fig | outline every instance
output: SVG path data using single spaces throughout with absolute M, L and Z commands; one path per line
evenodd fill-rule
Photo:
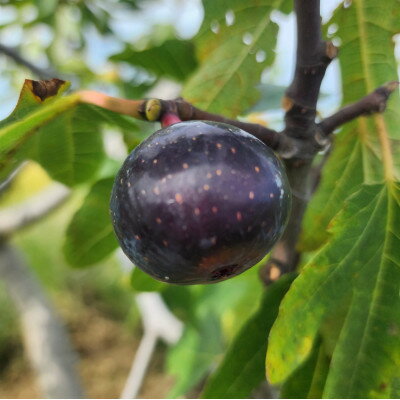
M 124 252 L 135 265 L 156 279 L 175 284 L 200 284 L 217 282 L 238 275 L 257 263 L 268 253 L 284 231 L 291 205 L 291 193 L 283 165 L 271 149 L 252 135 L 236 127 L 227 124 L 207 121 L 189 121 L 174 124 L 157 131 L 135 148 L 127 158 L 116 177 L 111 197 L 111 213 L 113 225 L 120 244 Z

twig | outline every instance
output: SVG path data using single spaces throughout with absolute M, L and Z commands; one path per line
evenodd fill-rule
M 342 125 L 360 116 L 378 112 L 383 112 L 386 107 L 387 101 L 391 93 L 399 88 L 399 82 L 391 81 L 380 87 L 360 100 L 344 107 L 331 116 L 324 119 L 318 124 L 321 134 L 326 136 L 332 133 L 336 129 Z
M 8 236 L 34 222 L 42 218 L 64 202 L 70 194 L 70 190 L 63 185 L 55 183 L 49 187 L 42 191 L 38 194 L 28 199 L 27 201 L 15 206 L 1 210 L 0 213 L 0 238 Z
M 42 287 L 28 266 L 11 246 L 3 242 L 0 246 L 0 277 L 4 282 L 19 314 L 22 327 L 22 333 L 27 355 L 37 375 L 43 395 L 48 398 L 84 398 L 79 378 L 75 369 L 75 364 L 78 359 L 71 345 L 64 327 L 47 298 Z
M 0 43 L 0 53 L 2 53 L 13 60 L 14 62 L 27 68 L 40 79 L 49 79 L 55 77 L 56 75 L 54 72 L 48 69 L 43 69 L 38 67 L 29 61 L 24 58 L 16 49 L 6 46 Z

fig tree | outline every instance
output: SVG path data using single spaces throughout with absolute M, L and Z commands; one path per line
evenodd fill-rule
M 290 209 L 291 199 L 290 190 L 283 166 L 273 152 L 262 142 L 243 130 L 227 124 L 205 121 L 190 121 L 177 123 L 157 131 L 135 149 L 126 159 L 115 180 L 111 198 L 111 213 L 114 228 L 122 249 L 135 265 L 158 280 L 178 284 L 193 284 L 217 282 L 239 274 L 251 267 L 265 256 L 283 233 Z

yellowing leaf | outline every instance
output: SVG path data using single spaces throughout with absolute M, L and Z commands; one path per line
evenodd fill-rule
M 326 230 L 330 221 L 340 209 L 346 198 L 362 184 L 375 184 L 383 182 L 391 175 L 396 180 L 400 180 L 400 99 L 397 91 L 392 94 L 385 112 L 381 115 L 376 114 L 368 118 L 364 117 L 345 125 L 343 129 L 335 139 L 333 152 L 324 169 L 320 186 L 308 208 L 305 218 L 301 248 L 306 250 L 318 247 L 329 237 Z M 394 23 L 399 11 L 398 1 L 390 0 L 383 2 L 376 0 L 353 0 L 352 2 L 341 5 L 327 25 L 336 24 L 337 32 L 333 35 L 341 40 L 339 56 L 342 75 L 344 105 L 354 102 L 388 81 L 398 80 L 397 65 L 394 55 L 393 36 L 400 31 L 399 24 Z
M 311 351 L 309 343 L 315 340 L 323 322 L 344 303 L 348 305 L 347 314 L 333 353 L 323 397 L 334 398 L 387 397 L 392 379 L 397 375 L 400 362 L 400 186 L 396 184 L 363 186 L 348 202 L 333 224 L 331 239 L 304 268 L 300 276 L 293 284 L 282 304 L 279 316 L 271 332 L 267 358 L 267 371 L 270 381 L 275 384 L 283 382 L 306 361 Z

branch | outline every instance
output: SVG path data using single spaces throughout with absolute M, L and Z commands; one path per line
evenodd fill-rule
M 81 91 L 77 93 L 81 102 L 92 104 L 105 108 L 111 111 L 128 115 L 140 119 L 153 122 L 162 120 L 164 114 L 174 112 L 182 121 L 193 120 L 206 120 L 230 124 L 246 131 L 252 134 L 278 153 L 282 153 L 292 146 L 292 141 L 274 130 L 270 129 L 258 124 L 243 122 L 237 120 L 229 119 L 221 115 L 209 113 L 195 107 L 181 98 L 174 100 L 149 99 L 145 100 L 130 100 L 117 98 L 93 91 Z
M 0 43 L 0 53 L 2 53 L 13 60 L 14 62 L 27 68 L 40 79 L 48 79 L 52 78 L 57 75 L 52 71 L 47 69 L 43 69 L 38 67 L 29 61 L 24 58 L 16 49 L 6 46 Z
M 19 314 L 25 348 L 29 359 L 37 375 L 44 396 L 48 398 L 84 398 L 79 378 L 74 366 L 78 359 L 71 345 L 64 327 L 51 305 L 38 281 L 29 268 L 12 247 L 3 242 L 0 246 L 0 277 L 4 282 Z
M 267 284 L 279 278 L 281 274 L 295 270 L 300 257 L 296 247 L 301 228 L 303 216 L 312 191 L 310 173 L 312 162 L 318 151 L 328 144 L 319 138 L 317 126 L 315 122 L 317 102 L 323 77 L 330 62 L 337 54 L 337 49 L 333 44 L 322 40 L 320 10 L 320 0 L 294 0 L 297 25 L 297 43 L 296 64 L 294 76 L 283 100 L 283 105 L 286 111 L 284 135 L 296 141 L 293 149 L 293 153 L 286 157 L 285 164 L 293 196 L 291 215 L 286 229 L 282 237 L 273 249 L 270 259 L 260 272 L 261 279 Z
M 63 185 L 55 183 L 38 194 L 28 199 L 27 201 L 12 207 L 7 208 L 0 211 L 0 238 L 8 236 L 15 232 L 40 219 L 47 215 L 66 200 L 70 193 L 70 190 Z
M 360 116 L 375 113 L 381 113 L 386 109 L 387 101 L 391 93 L 395 91 L 399 86 L 399 82 L 391 81 L 380 87 L 360 100 L 344 107 L 331 116 L 324 119 L 318 124 L 321 134 L 327 136 L 342 125 Z
M 337 53 L 337 49 L 332 43 L 322 40 L 321 28 L 320 5 L 320 0 L 295 0 L 295 8 L 297 24 L 297 45 L 296 64 L 294 76 L 291 84 L 286 92 L 286 108 L 290 109 L 292 104 L 305 109 L 315 110 L 320 90 L 320 86 L 326 70 L 332 59 L 336 57 Z M 297 112 L 304 114 L 304 110 L 297 110 Z
M 337 49 L 331 42 L 327 42 L 322 39 L 320 9 L 320 0 L 295 0 L 294 5 L 296 14 L 297 28 L 297 42 L 296 63 L 294 76 L 283 100 L 283 106 L 286 111 L 285 118 L 285 128 L 284 133 L 290 137 L 301 139 L 305 141 L 311 142 L 315 141 L 315 127 L 316 107 L 319 95 L 321 83 L 327 68 L 332 60 L 337 54 Z M 306 158 L 313 158 L 317 151 L 311 156 Z
M 217 114 L 213 114 L 197 108 L 181 98 L 176 100 L 161 101 L 162 106 L 162 110 L 171 109 L 176 109 L 178 115 L 183 121 L 194 120 L 205 120 L 226 123 L 237 127 L 250 133 L 262 141 L 268 146 L 277 152 L 281 152 L 290 145 L 289 141 L 283 135 L 276 131 L 258 124 L 245 122 L 227 118 Z

